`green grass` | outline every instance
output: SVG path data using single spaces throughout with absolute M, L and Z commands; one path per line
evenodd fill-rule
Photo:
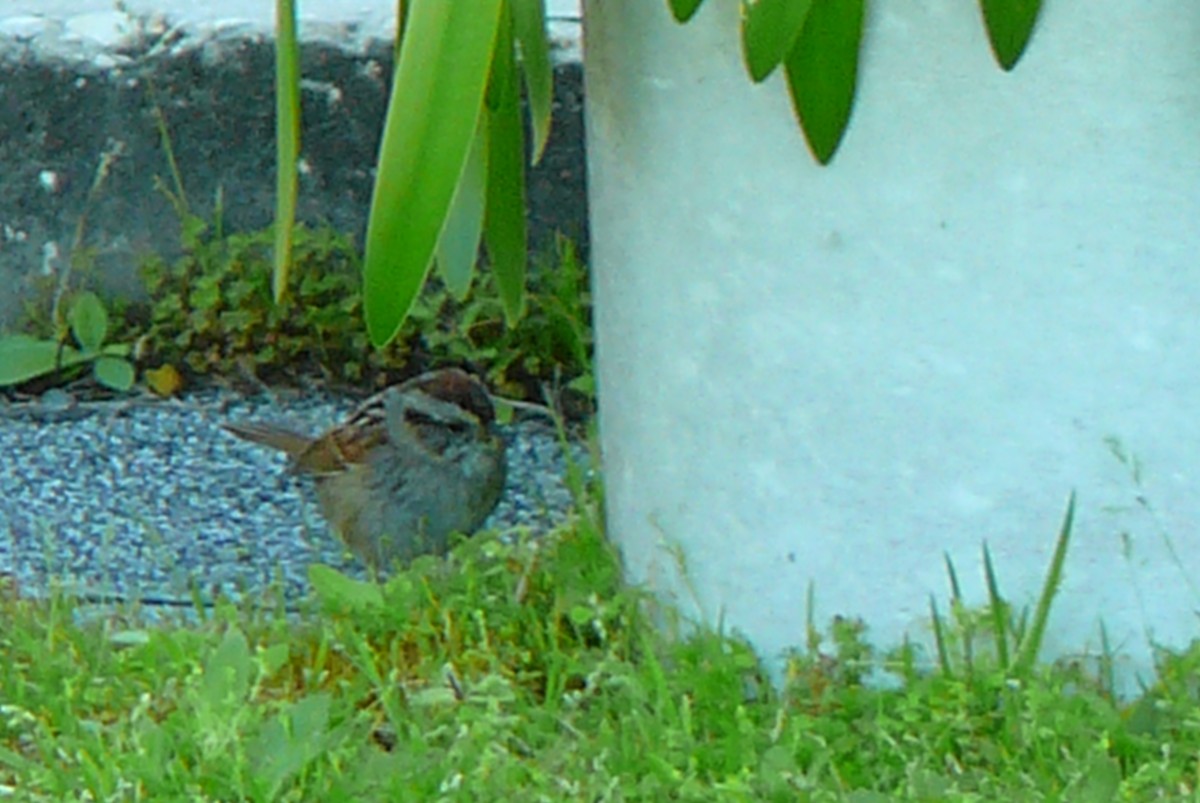
M 670 637 L 649 624 L 664 618 L 645 595 L 622 585 L 615 553 L 586 518 L 540 542 L 505 545 L 486 535 L 461 544 L 449 560 L 424 559 L 383 587 L 361 583 L 315 568 L 312 610 L 292 618 L 263 608 L 222 606 L 191 627 L 147 627 L 119 617 L 86 621 L 64 594 L 39 603 L 8 593 L 0 604 L 0 784 L 21 800 L 497 800 L 661 801 L 1112 800 L 1193 799 L 1200 751 L 1200 650 L 1163 658 L 1160 682 L 1141 700 L 1124 708 L 1077 665 L 1024 667 L 1018 680 L 984 649 L 964 660 L 964 621 L 984 638 L 990 614 L 961 612 L 940 625 L 951 672 L 911 646 L 880 656 L 857 621 L 839 620 L 788 661 L 779 687 L 769 682 L 748 646 L 704 629 Z M 900 682 L 867 684 L 883 668 Z

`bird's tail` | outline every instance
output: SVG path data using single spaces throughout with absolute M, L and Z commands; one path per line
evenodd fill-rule
M 304 452 L 311 443 L 311 439 L 288 428 L 273 424 L 256 422 L 234 423 L 226 422 L 221 425 L 225 430 L 242 439 L 282 451 L 293 458 Z

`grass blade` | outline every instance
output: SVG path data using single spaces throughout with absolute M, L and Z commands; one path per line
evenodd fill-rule
M 944 624 L 937 607 L 935 598 L 930 594 L 930 607 L 931 617 L 939 663 L 942 673 L 948 678 L 953 678 L 954 675 L 947 644 Z
M 1009 651 L 1008 647 L 1009 627 L 1008 605 L 1001 594 L 993 560 L 986 542 L 983 543 L 983 556 L 985 575 L 989 601 L 989 610 L 992 620 L 993 635 L 995 642 L 996 656 L 1001 667 L 1009 667 Z
M 805 626 L 806 646 L 810 655 L 817 656 L 820 645 L 820 633 L 816 625 L 815 614 L 815 582 L 810 579 L 806 591 Z
M 294 0 L 276 0 L 276 158 L 277 180 L 276 196 L 273 286 L 273 292 L 276 303 L 281 301 L 286 291 L 291 260 L 298 188 L 297 162 L 300 144 L 299 105 L 299 47 L 297 38 L 295 6 Z
M 1063 569 L 1072 531 L 1075 512 L 1076 496 L 1073 490 L 1069 498 L 1067 508 L 1057 541 L 1054 554 L 1038 601 L 1031 626 L 1023 638 L 1013 664 L 1012 674 L 1017 677 L 1026 677 L 1031 671 L 1040 649 L 1052 603 L 1061 583 Z
M 1098 673 L 1102 690 L 1111 697 L 1115 697 L 1117 691 L 1115 671 L 1115 651 L 1105 624 L 1101 619 L 1100 626 L 1101 650 Z
M 951 586 L 952 600 L 961 603 L 962 599 L 961 589 L 955 568 L 951 558 L 948 552 L 944 552 L 943 555 L 946 568 Z
M 955 620 L 962 630 L 962 636 L 964 667 L 969 678 L 973 673 L 973 647 L 974 633 L 970 616 L 967 614 L 957 573 L 949 553 L 944 552 L 944 560 L 951 586 L 951 608 Z

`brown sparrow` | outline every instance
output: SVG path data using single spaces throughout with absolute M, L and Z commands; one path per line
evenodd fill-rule
M 341 424 L 314 438 L 268 423 L 223 424 L 225 429 L 241 438 L 281 450 L 291 457 L 290 471 L 314 476 L 320 506 L 331 527 L 359 557 L 372 567 L 387 567 L 394 561 L 407 561 L 420 554 L 445 551 L 452 532 L 470 533 L 480 526 L 498 502 L 505 480 L 505 445 L 493 430 L 494 412 L 491 399 L 482 382 L 462 370 L 451 368 L 425 373 L 370 397 Z

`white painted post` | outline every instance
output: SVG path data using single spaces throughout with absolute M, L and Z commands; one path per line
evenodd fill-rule
M 647 581 L 688 610 L 746 633 L 768 660 L 803 640 L 806 587 L 814 581 L 820 623 L 835 614 L 865 617 L 877 645 L 926 634 L 929 593 L 947 599 L 943 551 L 952 555 L 972 602 L 984 602 L 979 545 L 987 538 L 1008 598 L 1030 604 L 1039 589 L 1070 489 L 1080 492 L 1076 536 L 1047 638 L 1050 655 L 1098 649 L 1101 618 L 1129 669 L 1150 669 L 1149 636 L 1172 645 L 1200 634 L 1200 427 L 1200 18 L 1200 6 L 1118 0 L 1048 4 L 1024 60 L 1008 75 L 993 62 L 976 2 L 942 0 L 869 3 L 858 103 L 833 166 L 821 169 L 808 156 L 780 76 L 752 87 L 740 60 L 736 0 L 708 0 L 691 24 L 677 26 L 660 0 L 593 0 L 585 5 L 588 136 L 601 420 L 611 527 L 634 580 Z M 1152 514 L 1134 502 L 1139 489 L 1106 444 L 1113 437 L 1141 459 Z M 667 544 L 680 547 L 695 596 L 684 588 Z

